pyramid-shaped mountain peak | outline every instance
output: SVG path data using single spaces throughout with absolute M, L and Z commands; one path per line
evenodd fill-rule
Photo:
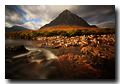
M 67 9 L 65 10 L 61 13 L 59 14 L 61 15 L 64 16 L 62 15 L 67 16 L 71 16 L 73 14 L 68 10 Z
M 62 13 L 68 14 L 72 13 L 70 11 L 66 9 L 66 11 L 65 9 Z
M 64 10 L 63 12 L 58 15 L 58 17 L 57 17 L 52 21 L 48 24 L 47 24 L 40 28 L 41 29 L 48 27 L 50 27 L 60 25 L 69 25 L 70 26 L 75 25 L 79 26 L 90 27 L 90 25 L 84 20 L 80 17 L 75 14 L 72 13 L 68 10 Z
M 71 12 L 67 9 L 62 12 Z

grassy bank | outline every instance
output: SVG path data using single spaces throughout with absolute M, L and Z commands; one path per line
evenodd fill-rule
M 34 30 L 30 31 L 25 31 L 11 32 L 6 32 L 5 35 L 6 38 L 18 38 L 25 39 L 29 39 L 40 36 L 48 37 L 49 36 L 59 35 L 71 37 L 72 36 L 88 35 L 92 35 L 90 34 L 95 35 L 110 34 L 114 34 L 115 32 L 115 28 L 90 28 L 92 29 L 88 28 L 83 28 L 85 29 L 81 28 L 74 28 L 76 29 L 70 28 L 68 28 L 63 30 L 61 29 L 46 29 L 38 30 L 32 31 Z

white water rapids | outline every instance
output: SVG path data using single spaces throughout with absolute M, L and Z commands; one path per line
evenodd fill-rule
M 24 79 L 47 79 L 50 73 L 51 75 L 52 71 L 53 73 L 56 68 L 53 64 L 52 66 L 51 63 L 52 63 L 54 59 L 58 59 L 58 57 L 56 56 L 50 51 L 46 49 L 40 48 L 34 48 L 26 47 L 26 49 L 30 50 L 28 51 L 30 52 L 14 56 L 10 59 L 6 59 L 6 75 L 9 76 L 9 75 L 13 77 L 13 78 Z M 29 62 L 28 63 L 20 62 L 25 59 L 23 58 L 26 57 L 24 58 L 29 60 Z M 44 54 L 44 58 L 40 59 L 39 60 L 39 56 L 43 56 Z M 43 62 L 40 63 L 40 61 L 42 61 L 43 59 Z M 16 73 L 16 74 L 14 73 L 15 71 Z M 36 69 L 37 67 L 37 71 Z M 35 58 L 36 57 L 38 58 Z
M 28 52 L 23 54 L 17 55 L 11 58 L 18 58 L 26 56 L 27 57 L 31 57 L 29 56 L 34 55 L 30 58 L 32 59 L 31 62 L 37 62 L 38 63 L 44 59 L 41 60 L 33 59 L 36 55 L 41 55 L 45 56 L 46 60 L 57 59 L 59 58 L 56 56 L 50 51 L 46 49 L 34 48 L 28 47 L 24 47 L 28 50 L 30 51 Z

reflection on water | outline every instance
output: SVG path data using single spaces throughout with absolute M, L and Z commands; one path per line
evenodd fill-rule
M 27 40 L 19 39 L 5 39 L 5 46 L 10 46 L 11 47 L 15 45 L 19 45 L 32 46 L 36 46 L 34 45 L 41 43 L 38 41 Z

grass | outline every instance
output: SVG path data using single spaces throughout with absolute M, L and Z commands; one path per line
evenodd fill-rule
M 72 26 L 68 26 L 62 25 L 64 26 L 56 26 L 50 27 L 43 29 L 37 30 L 25 31 L 11 32 L 7 32 L 5 33 L 5 37 L 9 38 L 11 38 L 9 37 L 14 38 L 29 39 L 40 36 L 48 37 L 49 36 L 59 35 L 71 37 L 72 36 L 88 35 L 94 34 L 92 35 L 100 34 L 98 35 L 105 34 L 111 34 L 115 33 L 115 28 L 93 28 L 89 27 L 91 28 L 87 27 L 74 26 L 70 27 Z

